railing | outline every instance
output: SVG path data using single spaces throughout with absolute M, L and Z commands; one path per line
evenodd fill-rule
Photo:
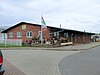
M 20 39 L 2 39 L 4 40 L 0 39 L 0 46 L 22 46 L 22 40 Z

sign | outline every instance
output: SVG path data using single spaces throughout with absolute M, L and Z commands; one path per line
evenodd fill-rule
M 26 25 L 22 25 L 22 30 L 25 30 L 26 29 Z

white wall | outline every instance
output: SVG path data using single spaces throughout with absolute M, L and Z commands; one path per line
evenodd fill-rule
M 4 40 L 5 37 L 7 40 L 7 34 L 5 33 L 0 33 L 0 39 L 3 40 Z

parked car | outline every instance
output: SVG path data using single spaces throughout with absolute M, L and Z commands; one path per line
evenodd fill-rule
M 3 56 L 1 50 L 0 51 L 0 75 L 3 75 L 5 71 L 5 70 L 2 65 L 3 65 Z

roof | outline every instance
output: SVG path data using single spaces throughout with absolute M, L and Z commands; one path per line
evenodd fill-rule
M 42 26 L 38 24 L 34 24 L 25 22 L 21 22 L 17 24 L 1 32 L 2 33 L 6 33 L 10 30 L 18 26 L 23 24 L 27 24 L 37 26 Z M 48 26 L 46 27 L 51 28 L 61 30 L 71 31 L 74 32 L 85 33 L 89 34 L 94 35 L 95 33 L 84 32 L 75 30 L 73 30 L 62 28 L 54 27 Z
M 2 33 L 6 33 L 10 30 L 20 25 L 25 24 L 33 25 L 38 26 L 42 26 L 38 24 L 34 24 L 25 22 L 21 22 L 17 24 L 11 27 L 10 27 L 7 29 L 1 32 Z

